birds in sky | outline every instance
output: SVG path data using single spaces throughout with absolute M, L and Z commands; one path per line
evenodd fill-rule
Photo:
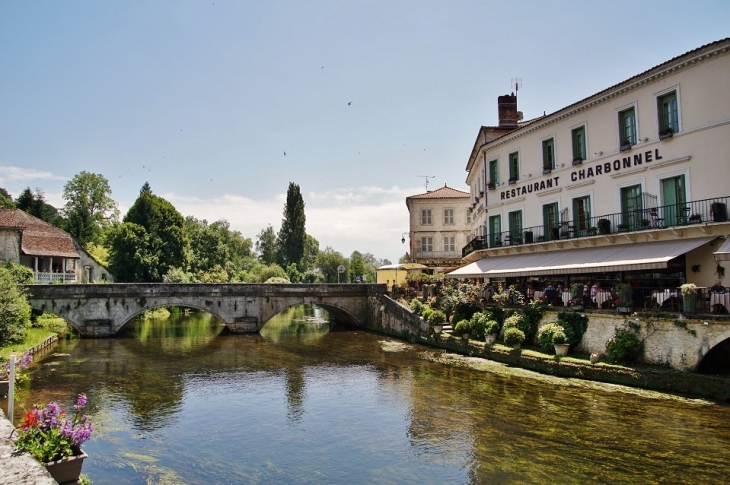
M 287 155 L 286 152 L 286 151 L 283 152 L 284 154 L 285 157 Z
M 348 102 L 348 106 L 351 106 L 352 104 L 352 102 Z

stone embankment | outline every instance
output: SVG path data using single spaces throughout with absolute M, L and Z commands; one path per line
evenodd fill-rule
M 28 453 L 20 452 L 15 446 L 11 437 L 14 427 L 6 418 L 4 413 L 0 409 L 0 484 L 15 485 L 57 485 L 57 483 L 43 465 L 36 460 Z

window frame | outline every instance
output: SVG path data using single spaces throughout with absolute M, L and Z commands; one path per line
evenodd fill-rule
M 681 122 L 681 108 L 679 86 L 676 85 L 655 94 L 655 104 L 657 120 L 657 127 L 659 139 L 662 139 L 670 137 L 682 131 Z M 663 122 L 664 115 L 662 107 L 662 100 L 673 95 L 675 101 L 674 120 L 676 126 L 671 133 L 667 132 Z
M 620 151 L 626 151 L 638 143 L 638 115 L 635 103 L 630 105 L 621 107 L 617 111 L 618 140 Z
M 571 145 L 572 147 L 573 165 L 577 165 L 582 163 L 582 161 L 586 160 L 587 154 L 587 132 L 586 123 L 581 124 L 571 128 Z M 577 135 L 582 132 L 582 147 L 578 147 L 577 140 Z
M 443 242 L 444 246 L 444 252 L 455 252 L 456 250 L 455 240 L 455 236 L 453 236 L 445 235 L 444 238 Z
M 452 208 L 444 208 L 443 211 L 443 224 L 446 225 L 453 225 L 455 224 L 454 219 L 454 209 Z
M 519 155 L 519 151 L 515 151 L 510 153 L 509 152 L 508 160 L 509 178 L 508 183 L 513 184 L 520 180 L 520 170 Z
M 543 162 L 542 164 L 543 174 L 550 173 L 551 171 L 556 169 L 555 148 L 555 138 L 552 136 L 543 140 L 542 141 L 542 150 Z
M 421 225 L 432 225 L 432 216 L 431 209 L 422 209 L 421 212 Z
M 488 161 L 489 179 L 488 186 L 489 190 L 494 190 L 499 184 L 499 166 L 498 159 Z
M 422 236 L 421 239 L 421 250 L 422 254 L 428 253 L 432 253 L 433 251 L 433 236 Z

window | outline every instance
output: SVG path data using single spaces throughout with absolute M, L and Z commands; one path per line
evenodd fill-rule
M 489 162 L 489 188 L 494 189 L 499 183 L 498 160 L 493 160 Z
M 514 152 L 509 155 L 509 183 L 515 183 L 519 178 L 519 159 L 518 152 Z
M 423 253 L 429 253 L 433 251 L 433 246 L 432 237 L 430 236 L 425 236 L 421 238 L 421 248 Z
M 471 214 L 468 208 L 466 211 L 466 218 L 467 224 L 470 224 L 472 221 Z
M 660 217 L 664 218 L 664 224 L 668 226 L 673 226 L 688 223 L 691 208 L 686 203 L 685 176 L 679 175 L 679 176 L 668 178 L 661 180 L 661 192 L 663 204 L 662 208 L 663 212 Z
M 591 228 L 591 221 L 590 198 L 589 196 L 582 197 L 573 199 L 573 220 L 574 230 L 577 236 L 581 236 L 592 235 Z
M 658 105 L 659 125 L 659 133 L 660 137 L 667 137 L 679 131 L 679 122 L 678 111 L 677 92 L 673 91 L 657 98 Z
M 560 225 L 559 217 L 558 202 L 543 205 L 543 223 L 544 239 L 546 241 L 559 239 L 559 223 Z
M 636 144 L 637 137 L 636 128 L 636 119 L 635 110 L 633 107 L 626 110 L 620 111 L 618 115 L 619 130 L 620 148 L 622 151 L 630 148 L 631 146 Z
M 543 160 L 543 171 L 550 171 L 555 169 L 554 144 L 554 140 L 555 139 L 551 138 L 542 142 Z
M 619 231 L 626 230 L 635 230 L 640 227 L 640 222 L 643 218 L 643 206 L 641 194 L 641 184 L 632 186 L 621 188 L 621 222 L 618 226 Z
M 453 236 L 445 236 L 444 239 L 444 251 L 447 252 L 455 252 L 455 237 Z
M 572 140 L 573 160 L 574 164 L 579 163 L 586 159 L 586 140 L 585 125 L 580 127 L 576 128 L 571 131 L 572 136 Z
M 495 247 L 502 246 L 501 223 L 501 217 L 498 215 L 494 216 L 489 216 L 489 247 Z
M 509 212 L 508 216 L 509 230 L 510 244 L 514 245 L 522 243 L 522 211 L 512 211 L 514 212 Z
M 452 209 L 444 209 L 444 224 L 447 225 L 453 225 L 454 223 L 454 210 Z
M 424 225 L 431 225 L 431 210 L 429 209 L 422 209 L 422 213 L 421 224 Z

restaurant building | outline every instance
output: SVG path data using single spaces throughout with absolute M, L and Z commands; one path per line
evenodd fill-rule
M 470 196 L 471 223 L 467 244 L 462 248 L 463 266 L 446 277 L 521 282 L 558 282 L 566 287 L 575 282 L 629 282 L 633 288 L 652 288 L 654 292 L 688 283 L 708 288 L 718 278 L 726 282 L 722 260 L 730 231 L 728 216 L 730 167 L 730 37 L 692 50 L 555 112 L 522 123 L 515 94 L 498 97 L 499 126 L 481 127 L 466 167 Z M 645 294 L 636 303 L 648 301 Z

